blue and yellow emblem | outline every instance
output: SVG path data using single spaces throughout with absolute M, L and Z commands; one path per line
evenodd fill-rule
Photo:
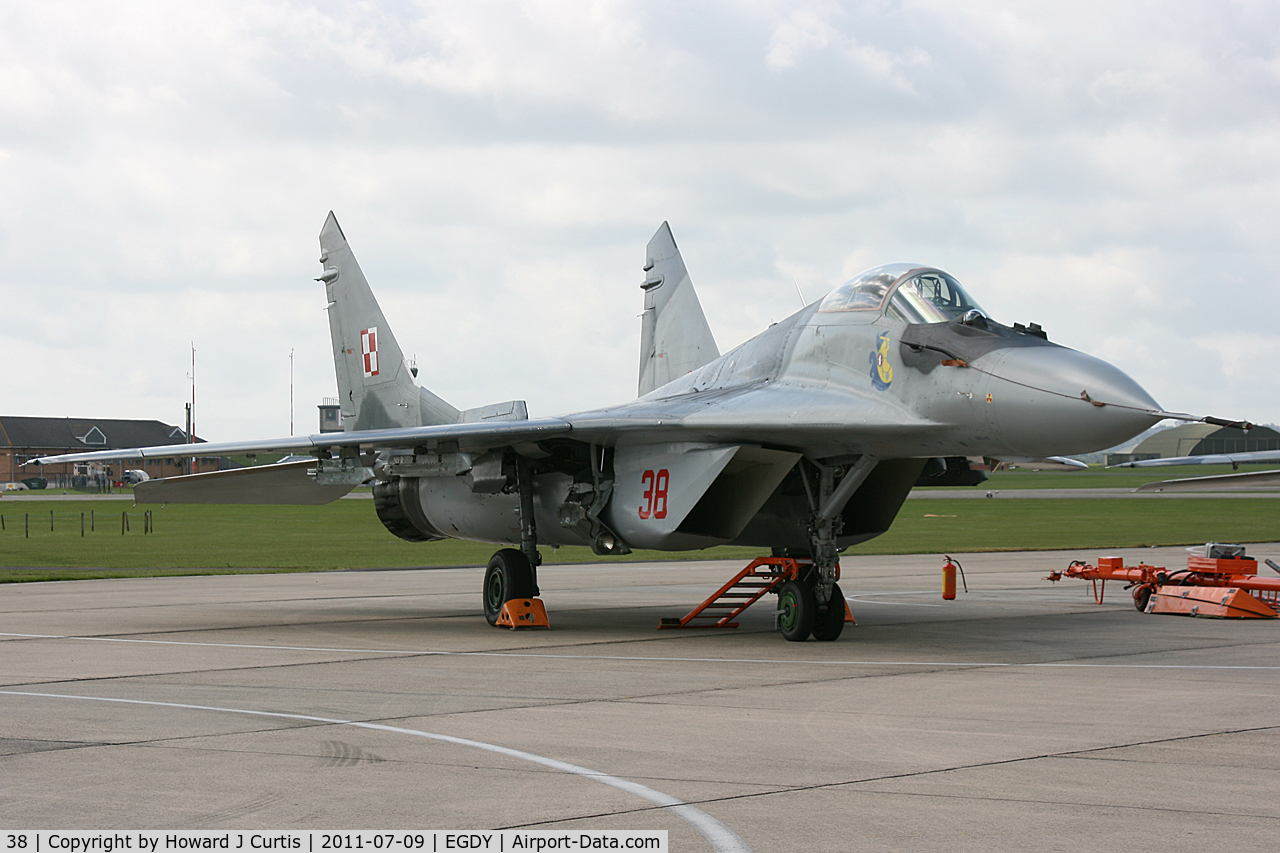
M 892 367 L 888 360 L 890 331 L 879 333 L 877 340 L 877 349 L 870 354 L 870 377 L 875 388 L 882 391 L 888 389 L 892 381 L 893 375 Z

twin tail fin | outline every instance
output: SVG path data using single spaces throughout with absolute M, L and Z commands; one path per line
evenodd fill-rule
M 646 277 L 641 286 L 645 294 L 642 321 L 638 395 L 642 396 L 718 358 L 719 351 L 667 221 L 663 223 L 647 245 L 645 269 Z
M 460 411 L 419 385 L 343 234 L 334 214 L 330 211 L 320 234 L 322 274 L 316 279 L 324 283 L 328 300 L 327 308 L 344 431 L 408 427 L 458 423 L 461 417 Z

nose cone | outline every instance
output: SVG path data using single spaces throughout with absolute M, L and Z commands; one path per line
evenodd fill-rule
M 1092 356 L 1060 346 L 1039 346 L 1000 349 L 972 362 L 972 366 L 988 373 L 988 419 L 999 439 L 1013 455 L 1032 456 L 1066 455 L 1102 450 L 1124 442 L 1160 421 L 1159 406 L 1141 386 L 1113 365 Z

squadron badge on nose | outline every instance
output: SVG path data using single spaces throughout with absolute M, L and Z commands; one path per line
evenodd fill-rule
M 871 367 L 870 374 L 874 387 L 878 390 L 886 390 L 892 383 L 893 373 L 892 367 L 888 360 L 890 332 L 886 331 L 879 334 L 877 341 L 877 349 L 870 354 L 869 358 Z

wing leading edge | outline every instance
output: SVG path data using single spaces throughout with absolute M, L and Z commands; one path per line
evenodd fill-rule
M 484 449 L 546 439 L 569 433 L 571 426 L 567 421 L 556 418 L 437 425 L 433 426 L 366 430 L 287 437 L 267 440 L 168 445 L 66 454 L 37 458 L 25 464 L 104 461 L 279 452 L 306 453 L 351 447 L 360 447 L 372 450 L 407 448 L 434 442 L 457 441 L 463 449 Z

